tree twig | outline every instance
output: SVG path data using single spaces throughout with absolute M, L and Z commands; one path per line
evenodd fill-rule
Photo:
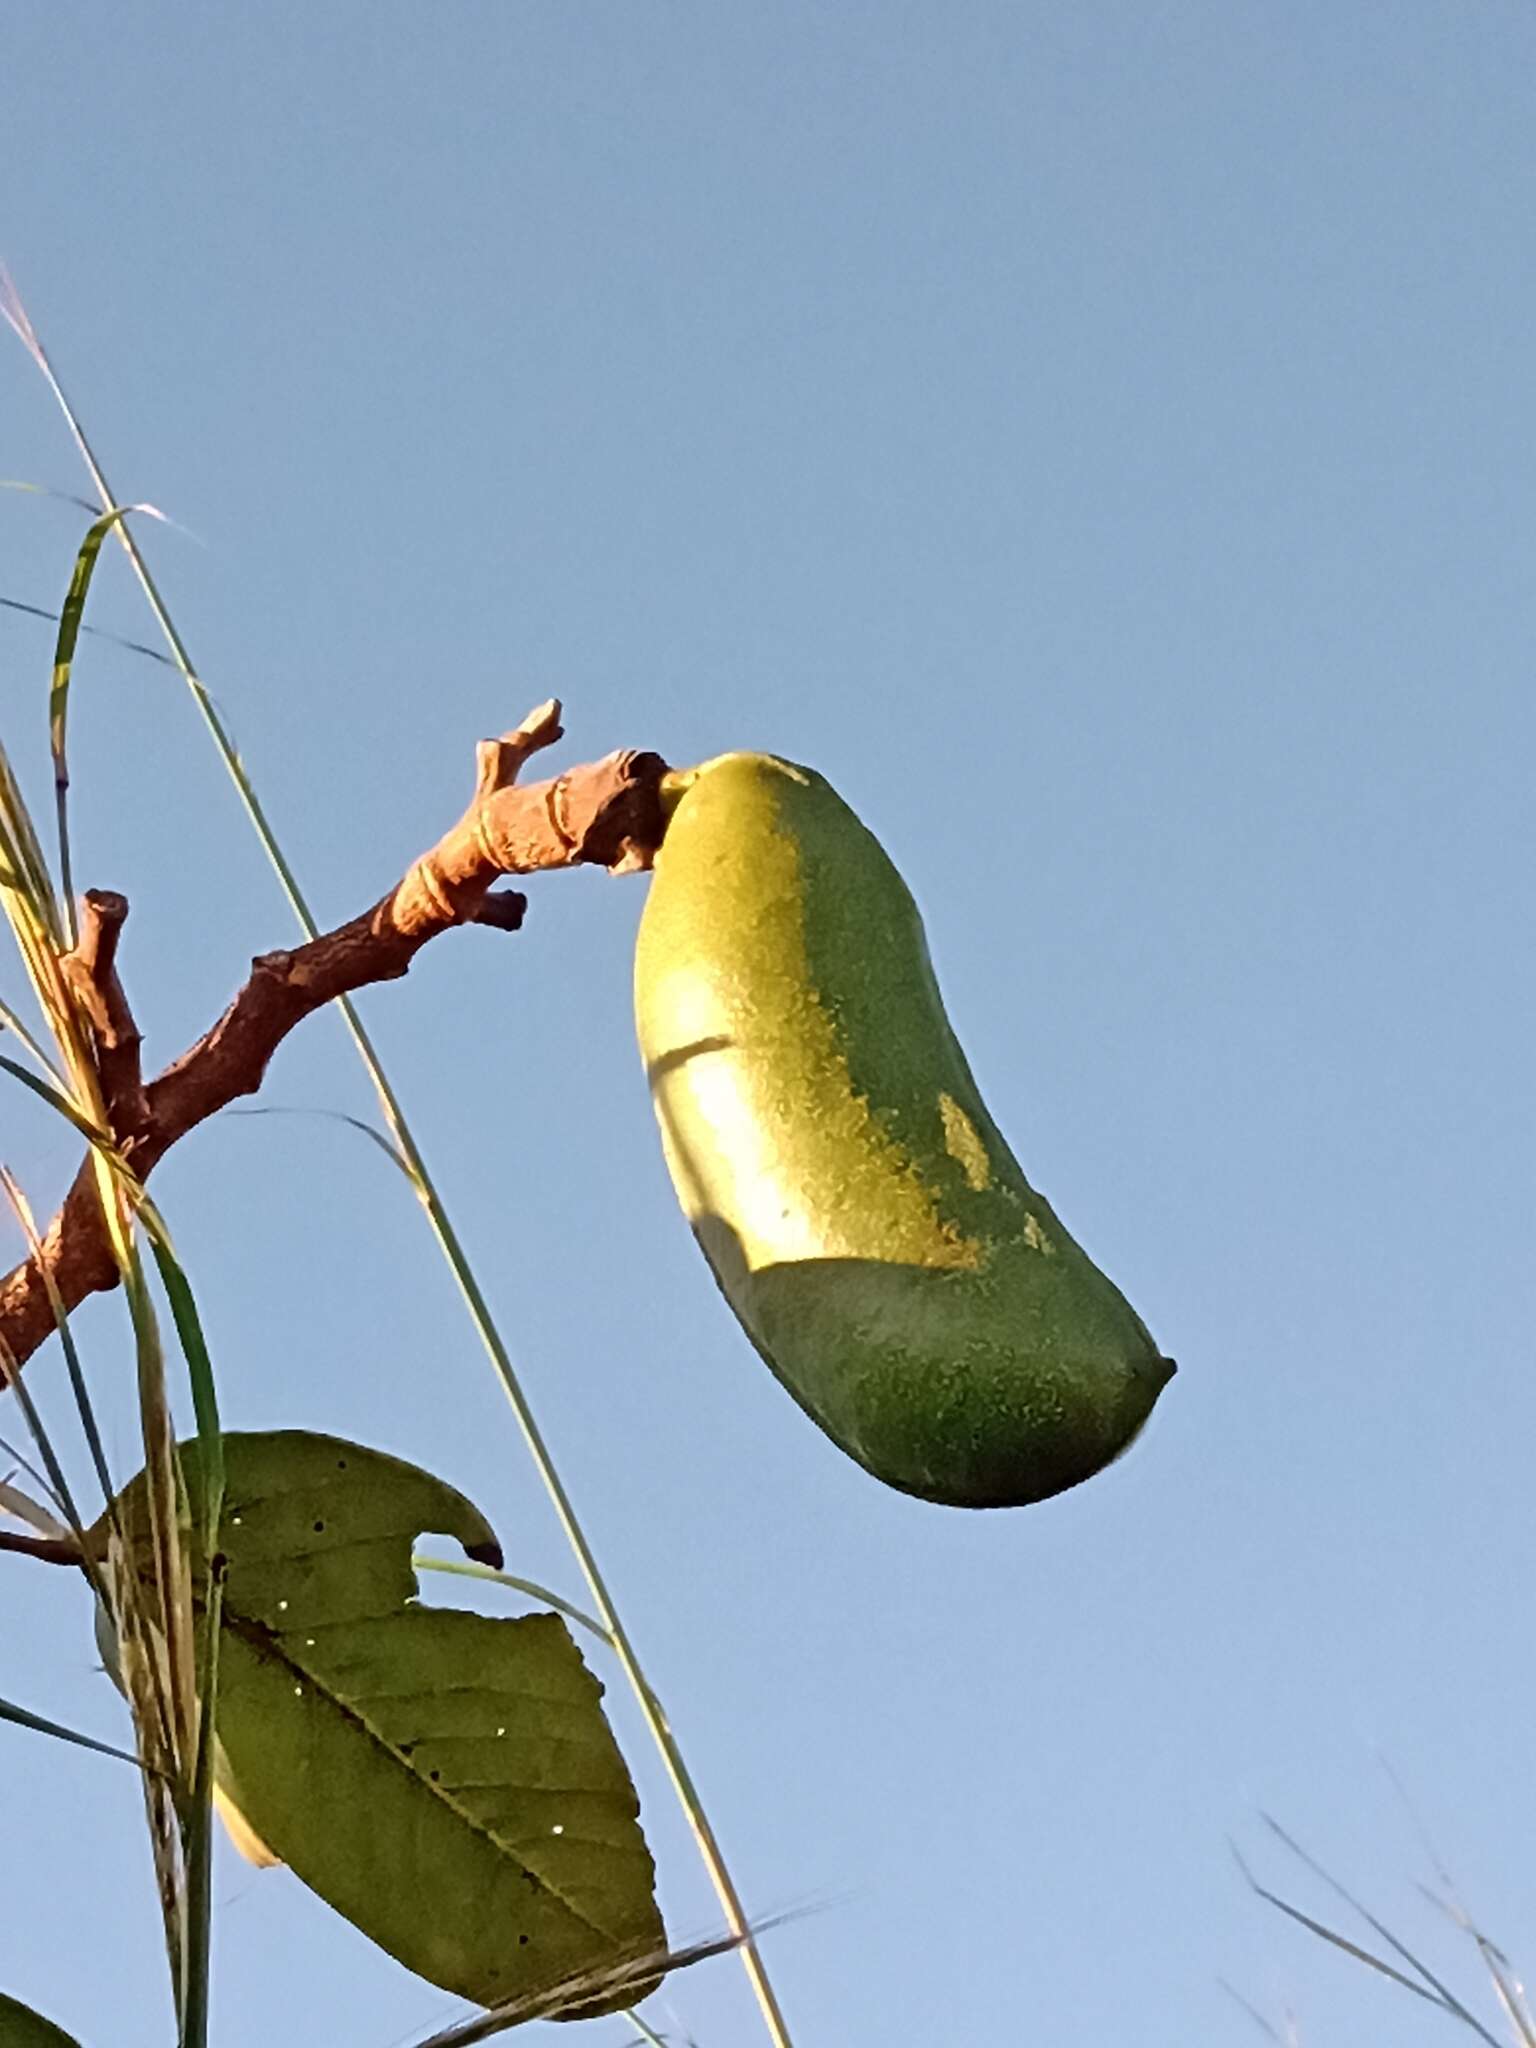
M 25 1555 L 39 1561 L 68 1566 L 81 1566 L 83 1553 L 73 1536 L 51 1537 L 36 1535 L 0 1528 L 0 1551 Z
M 650 867 L 664 827 L 658 786 L 667 766 L 654 752 L 620 751 L 544 782 L 520 786 L 514 779 L 529 757 L 562 737 L 559 702 L 551 700 L 501 739 L 480 743 L 475 792 L 462 818 L 408 869 L 398 885 L 363 914 L 299 947 L 257 956 L 245 983 L 216 1024 L 146 1086 L 139 1078 L 138 1033 L 116 973 L 117 944 L 128 903 L 110 892 L 88 892 L 80 941 L 66 968 L 95 1029 L 103 1091 L 123 1155 L 141 1181 L 175 1143 L 230 1102 L 258 1090 L 275 1049 L 300 1020 L 343 994 L 404 975 L 421 947 L 440 932 L 474 922 L 509 931 L 521 923 L 523 901 L 516 892 L 492 889 L 500 877 L 591 864 L 620 874 Z M 56 1328 L 48 1279 L 67 1310 L 117 1283 L 118 1271 L 105 1230 L 92 1162 L 86 1159 L 36 1253 L 0 1280 L 0 1340 L 19 1367 Z
M 75 949 L 63 958 L 62 969 L 92 1027 L 104 1097 L 115 1136 L 126 1149 L 136 1139 L 148 1115 L 140 1062 L 141 1038 L 115 966 L 121 932 L 129 910 L 127 899 L 118 892 L 87 890 L 81 900 L 80 937 Z

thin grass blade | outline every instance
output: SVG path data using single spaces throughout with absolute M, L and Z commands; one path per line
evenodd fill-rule
M 70 1539 L 70 1532 L 65 1524 L 14 1485 L 10 1478 L 0 1479 L 0 1514 L 7 1514 L 23 1523 L 35 1533 L 55 1542 Z
M 653 2029 L 638 2011 L 628 2010 L 624 2016 L 628 2023 L 634 2026 L 638 2031 L 636 2043 L 629 2044 L 629 2048 L 639 2048 L 640 2043 L 649 2044 L 649 2048 L 668 2048 L 665 2039 Z
M 67 804 L 69 780 L 66 746 L 67 708 L 72 667 L 83 620 L 84 607 L 103 544 L 111 530 L 134 512 L 158 519 L 164 516 L 152 505 L 140 503 L 127 506 L 114 506 L 94 519 L 79 549 L 59 620 L 49 698 L 49 733 L 54 776 L 59 859 L 60 892 L 63 900 L 64 927 L 69 943 L 74 946 L 78 936 L 68 830 Z
M 0 1697 L 0 1720 L 130 1764 L 136 1769 L 143 1768 L 140 1759 L 126 1751 L 36 1714 Z
M 1501 2047 L 1450 1988 L 1374 1914 L 1352 1895 L 1343 1884 L 1312 1856 L 1271 1816 L 1264 1814 L 1261 1818 L 1282 1843 L 1347 1905 L 1434 1991 L 1444 2007 L 1496 2048 Z
M 187 1930 L 183 1953 L 184 1980 L 181 1986 L 179 2048 L 207 2048 L 211 1950 L 214 1777 L 220 1639 L 223 1613 L 224 1575 L 221 1568 L 211 1568 L 199 1645 L 198 1693 L 200 1708 L 192 1803 L 185 1831 L 186 1899 Z
M 372 1142 L 380 1150 L 393 1166 L 414 1183 L 412 1168 L 399 1149 L 383 1131 L 366 1120 L 347 1113 L 329 1109 L 284 1105 L 267 1106 L 226 1110 L 225 1115 L 233 1117 L 312 1117 L 340 1123 L 351 1128 Z
M 1459 2018 L 1463 2015 L 1456 2008 L 1403 1972 L 1336 1930 L 1329 1927 L 1260 1885 L 1253 1887 L 1259 1897 L 1316 1936 L 1430 2004 Z M 1491 2042 L 1492 2038 L 1478 2025 L 1477 2030 L 1483 2039 Z
M 1225 1978 L 1217 1978 L 1218 1985 L 1253 2021 L 1260 2031 L 1269 2039 L 1284 2048 L 1284 2036 L 1252 2002 Z
M 99 509 L 92 501 L 62 489 L 20 479 L 0 479 L 0 489 L 38 496 L 77 507 L 93 517 Z
M 71 1325 L 51 1267 L 42 1257 L 42 1244 L 29 1203 L 10 1169 L 0 1164 L 0 1183 L 22 1227 L 30 1255 L 38 1262 L 66 1362 L 66 1370 L 99 1485 L 109 1507 L 116 1495 L 103 1443 Z M 95 1585 L 95 1567 L 92 1563 L 92 1578 Z
M 66 1476 L 48 1433 L 9 1347 L 0 1339 L 0 1387 L 8 1390 L 15 1396 L 47 1477 L 51 1496 L 57 1503 L 72 1536 L 79 1545 L 83 1560 L 86 1550 L 83 1522 L 79 1514 Z
M 1461 2021 L 1491 2048 L 1504 2048 L 1454 1996 L 1432 1989 L 1301 1910 L 1260 1883 L 1234 1847 L 1233 1853 L 1250 1888 L 1269 1905 L 1319 1938 L 1438 2009 Z
M 52 884 L 35 830 L 8 755 L 0 748 L 0 853 L 4 853 L 7 872 L 0 875 L 0 881 L 23 890 L 37 916 L 49 925 L 51 938 L 58 944 L 62 929 L 57 919 Z
M 18 1449 L 5 1438 L 0 1437 L 0 1451 L 11 1460 L 12 1470 L 11 1477 L 18 1470 L 24 1472 L 35 1487 L 52 1501 L 52 1505 L 60 1516 L 64 1514 L 63 1504 L 54 1498 L 46 1478 Z M 62 1532 L 71 1541 L 75 1540 L 65 1525 Z
M 136 1248 L 132 1244 L 124 1281 L 137 1354 L 139 1405 L 154 1563 L 152 1620 L 164 1643 L 176 1785 L 181 1799 L 190 1796 L 194 1762 L 197 1716 L 195 1675 L 196 1653 L 185 1494 L 168 1396 L 164 1358 L 157 1319 Z
M 6 1055 L 0 1055 L 0 1068 L 10 1073 L 74 1126 L 79 1133 L 94 1147 L 111 1151 L 112 1142 L 110 1133 L 76 1105 L 66 1094 Z
M 213 1555 L 223 1505 L 225 1481 L 223 1444 L 214 1371 L 193 1292 L 159 1211 L 146 1195 L 139 1208 L 188 1369 L 200 1451 L 198 1521 L 206 1554 Z
M 178 1774 L 175 1739 L 163 1642 L 157 1635 L 140 1590 L 136 1565 L 130 1546 L 115 1534 L 109 1545 L 107 1579 L 117 1675 L 128 1701 L 145 1773 L 143 1784 L 145 1811 L 172 1985 L 179 2001 L 183 1980 L 183 1941 L 186 1903 L 184 1846 L 175 1787 Z
M 494 1582 L 525 1595 L 557 1611 L 586 1630 L 611 1649 L 612 1638 L 602 1624 L 551 1590 L 537 1583 L 475 1561 L 444 1559 L 418 1552 L 412 1554 L 412 1569 Z
M 20 1017 L 10 1006 L 0 1002 L 0 1027 L 10 1031 L 26 1049 L 37 1063 L 62 1091 L 67 1087 L 64 1077 L 39 1042 L 33 1035 Z
M 572 1974 L 535 1993 L 507 2003 L 416 2043 L 416 2048 L 470 2048 L 505 2031 L 558 2014 L 573 2005 L 621 1993 L 625 1985 L 649 1983 L 660 1973 L 669 1974 L 741 1948 L 742 1937 L 732 1934 L 694 1944 L 679 1950 L 647 1951 L 604 1968 Z
M 175 663 L 162 651 L 134 638 L 92 625 L 81 625 L 81 636 L 98 639 L 150 660 L 166 668 L 175 669 Z M 58 624 L 60 615 L 56 610 L 0 595 L 0 609 L 8 610 L 52 624 Z M 73 500 L 89 512 L 97 509 L 87 500 Z

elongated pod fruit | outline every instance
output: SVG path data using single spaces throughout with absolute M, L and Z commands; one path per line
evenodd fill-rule
M 669 1169 L 681 1203 L 729 1304 L 771 1371 L 830 1437 L 878 1479 L 927 1500 L 977 1508 L 1039 1501 L 1090 1477 L 1130 1444 L 1173 1371 L 1136 1314 L 1030 1186 L 988 1114 L 945 1013 L 913 898 L 878 842 L 820 775 L 775 757 L 736 752 L 669 779 L 663 794 L 672 807 L 639 931 L 636 967 L 637 1026 Z

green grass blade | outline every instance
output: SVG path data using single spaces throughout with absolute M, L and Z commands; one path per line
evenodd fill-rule
M 100 1577 L 85 1539 L 83 1519 L 80 1515 L 60 1459 L 10 1348 L 0 1339 L 0 1388 L 7 1388 L 15 1397 L 47 1478 L 49 1493 L 80 1549 L 83 1566 L 94 1590 Z M 0 1166 L 0 1179 L 25 1228 L 30 1230 L 31 1215 L 9 1170 Z
M 1256 1882 L 1253 1888 L 1261 1899 L 1322 1940 L 1440 2010 L 1454 2012 L 1441 1998 L 1408 1975 L 1335 1930 L 1299 1909 Z M 1476 2029 L 1485 2041 L 1493 2041 L 1483 2028 Z
M 139 1406 L 154 1561 L 152 1622 L 165 1644 L 171 1747 L 179 1796 L 189 1796 L 194 1765 L 196 1716 L 195 1655 L 190 1567 L 183 1538 L 184 1491 L 168 1396 L 164 1356 L 156 1314 L 136 1246 L 131 1241 L 123 1281 L 135 1341 Z
M 1431 1988 L 1445 2008 L 1496 2048 L 1500 2045 L 1441 1979 L 1376 1916 L 1349 1892 L 1346 1887 L 1312 1856 L 1272 1817 L 1266 1814 L 1261 1816 L 1267 1826 L 1297 1859 L 1333 1891 L 1336 1896 L 1361 1918 L 1422 1981 Z
M 0 1054 L 0 1068 L 10 1073 L 74 1126 L 93 1147 L 110 1152 L 112 1145 L 110 1134 L 76 1106 L 62 1090 L 53 1086 L 7 1056 Z
M 63 1117 L 91 1144 L 97 1164 L 100 1200 L 121 1277 L 135 1340 L 141 1432 L 150 1499 L 155 1561 L 150 1609 L 136 1617 L 114 1617 L 146 1644 L 164 1645 L 165 1684 L 160 1685 L 160 1659 L 148 1655 L 149 1689 L 164 1693 L 154 1701 L 153 1726 L 140 1726 L 151 1756 L 170 1770 L 183 1796 L 189 1796 L 194 1765 L 196 1717 L 195 1638 L 190 1574 L 183 1537 L 182 1490 L 158 1325 L 132 1231 L 136 1208 L 152 1229 L 152 1244 L 189 1366 L 200 1436 L 209 1453 L 201 1505 L 205 1526 L 216 1526 L 222 1496 L 220 1439 L 212 1371 L 190 1287 L 174 1255 L 164 1222 L 114 1148 L 109 1132 L 67 1095 L 4 1054 L 0 1066 Z M 60 1466 L 44 1436 L 20 1374 L 0 1359 L 0 1381 L 11 1386 L 21 1402 L 54 1485 L 76 1528 L 80 1526 Z M 84 1382 L 75 1359 L 77 1397 L 84 1397 Z
M 139 1758 L 124 1750 L 103 1742 L 0 1698 L 0 1720 L 127 1763 L 138 1769 L 144 1768 Z
M 103 1443 L 68 1316 L 50 1265 L 41 1260 L 42 1247 L 33 1212 L 20 1186 L 8 1167 L 0 1165 L 0 1184 L 21 1225 L 32 1257 L 38 1261 L 65 1359 L 66 1369 L 79 1417 L 104 1501 L 111 1503 L 115 1492 Z M 100 1594 L 102 1590 L 93 1560 L 90 1569 L 94 1589 Z
M 49 698 L 49 733 L 54 775 L 60 882 L 65 932 L 72 947 L 78 940 L 68 829 L 68 773 L 66 743 L 67 709 L 71 674 L 87 597 L 103 543 L 110 532 L 132 512 L 162 518 L 157 509 L 144 503 L 127 506 L 114 506 L 94 519 L 77 553 L 71 579 L 60 615 Z
M 49 1540 L 70 1540 L 70 1532 L 66 1524 L 14 1485 L 14 1472 L 8 1477 L 0 1479 L 0 1516 L 9 1515 L 22 1522 L 35 1533 Z M 23 1469 L 18 1461 L 15 1469 Z
M 99 639 L 150 660 L 164 667 L 175 669 L 175 663 L 162 651 L 136 639 L 100 627 L 81 625 L 82 636 Z M 56 625 L 61 615 L 55 610 L 10 597 L 0 596 L 0 608 Z M 77 500 L 84 510 L 92 513 L 96 508 L 87 500 Z
M 185 1840 L 187 1930 L 183 1951 L 183 1982 L 181 1986 L 179 2048 L 207 2048 L 211 1951 L 214 1782 L 219 1661 L 225 1585 L 223 1568 L 210 1569 L 200 1640 L 198 1677 L 199 1723 L 192 1799 Z
M 1394 1950 L 1402 1954 L 1419 1976 L 1411 1976 L 1332 1928 L 1310 1916 L 1259 1882 L 1234 1846 L 1233 1854 L 1246 1881 L 1259 1898 L 1307 1931 L 1468 2027 L 1490 2048 L 1504 2048 L 1495 2037 L 1392 1936 L 1384 1932 L 1369 1915 L 1364 1915 Z M 1318 1871 L 1326 1883 L 1334 1884 L 1325 1872 Z M 1309 1860 L 1298 1850 L 1303 1861 Z
M 648 1951 L 606 1969 L 575 1973 L 534 1993 L 505 2003 L 418 2042 L 415 2048 L 470 2048 L 501 2033 L 560 2012 L 578 2001 L 619 1994 L 626 1988 L 742 1948 L 743 1938 L 731 1933 L 677 1950 Z M 630 2010 L 625 2016 L 634 2020 L 637 2016 Z
M 442 1559 L 416 1551 L 411 1560 L 414 1569 L 472 1578 L 498 1583 L 549 1606 L 576 1623 L 612 1649 L 612 1637 L 599 1622 L 549 1589 L 537 1583 L 475 1561 Z
M 9 478 L 0 480 L 0 489 L 38 496 L 75 506 L 93 517 L 99 508 L 89 500 L 64 490 L 30 481 Z
M 662 2036 L 655 2032 L 639 2012 L 632 2010 L 626 2012 L 625 2017 L 638 2031 L 639 2040 L 653 2048 L 666 2048 L 666 2044 Z
M 1217 1983 L 1268 2039 L 1284 2047 L 1284 2037 L 1263 2013 L 1242 1993 L 1226 1979 L 1218 1977 Z
M 161 1214 L 146 1195 L 139 1207 L 188 1369 L 199 1445 L 199 1525 L 207 1553 L 213 1554 L 223 1505 L 225 1481 L 223 1446 L 214 1370 L 190 1282 L 177 1256 Z
M 6 897 L 6 910 L 20 940 L 24 937 L 27 922 L 18 913 L 25 910 L 37 933 L 57 952 L 63 948 L 63 928 L 52 882 L 19 785 L 5 750 L 0 746 L 0 893 Z
M 12 1033 L 61 1091 L 67 1087 L 64 1077 L 40 1043 L 33 1035 L 16 1012 L 9 1006 L 0 1001 L 0 1026 Z
M 213 1367 L 192 1289 L 158 1208 L 145 1196 L 139 1210 L 188 1369 L 197 1428 L 198 1451 L 189 1486 L 201 1554 L 207 1562 L 198 1639 L 195 1689 L 197 1724 L 189 1795 L 183 1806 L 183 1865 L 185 1872 L 185 1931 L 180 1953 L 179 2048 L 207 2048 L 211 1943 L 214 1769 L 220 1645 L 225 1586 L 223 1565 L 217 1561 L 225 1492 L 225 1454 Z
M 72 1543 L 76 1540 L 65 1521 L 58 1521 L 56 1528 L 44 1529 L 37 1518 L 38 1502 L 29 1503 L 32 1512 L 25 1512 L 9 1498 L 16 1491 L 11 1483 L 17 1471 L 23 1472 L 34 1486 L 50 1500 L 57 1519 L 65 1514 L 64 1504 L 54 1498 L 51 1486 L 44 1473 L 7 1439 L 0 1436 L 0 1450 L 11 1462 L 12 1470 L 8 1477 L 4 1502 L 5 1508 L 45 1537 L 56 1538 L 61 1534 Z
M 351 1128 L 374 1144 L 395 1168 L 409 1180 L 413 1179 L 411 1167 L 388 1136 L 374 1125 L 359 1117 L 332 1109 L 282 1105 L 266 1105 L 259 1107 L 230 1109 L 223 1112 L 226 1117 L 312 1117 L 340 1123 Z
M 157 1207 L 146 1196 L 138 1207 L 189 1372 L 199 1449 L 189 1488 L 201 1553 L 208 1561 L 198 1641 L 196 1682 L 197 1728 L 190 1795 L 184 1806 L 185 1931 L 181 1952 L 179 2048 L 207 2048 L 211 1948 L 214 1760 L 220 1641 L 225 1585 L 223 1566 L 216 1561 L 225 1490 L 225 1456 L 213 1368 L 192 1288 Z
M 8 1346 L 0 1340 L 0 1387 L 9 1390 L 16 1398 L 46 1474 L 51 1497 L 56 1501 L 72 1534 L 84 1550 L 84 1525 L 76 1507 L 67 1479 L 47 1431 Z

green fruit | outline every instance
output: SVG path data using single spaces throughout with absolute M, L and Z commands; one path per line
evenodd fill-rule
M 770 756 L 732 753 L 669 781 L 672 809 L 639 933 L 636 967 L 637 1028 L 676 1193 L 726 1298 L 760 1355 L 807 1413 L 850 1455 L 888 1485 L 933 1501 L 980 1508 L 1038 1501 L 1086 1479 L 1127 1448 L 1173 1371 L 1135 1313 L 1027 1182 L 987 1112 L 943 1008 L 914 900 L 880 845 L 820 775 Z

